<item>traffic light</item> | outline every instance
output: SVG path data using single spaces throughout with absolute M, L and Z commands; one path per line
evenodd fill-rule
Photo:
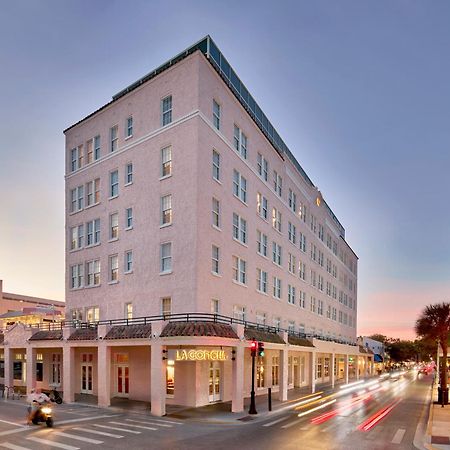
M 264 343 L 262 342 L 258 342 L 258 355 L 259 357 L 263 357 L 264 355 Z
M 253 357 L 257 356 L 256 355 L 256 352 L 258 347 L 258 343 L 257 342 L 253 340 L 250 345 L 251 355 Z

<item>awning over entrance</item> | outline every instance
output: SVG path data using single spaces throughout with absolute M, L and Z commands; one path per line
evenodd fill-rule
M 383 358 L 382 356 L 378 354 L 374 354 L 374 362 L 382 363 L 383 362 Z

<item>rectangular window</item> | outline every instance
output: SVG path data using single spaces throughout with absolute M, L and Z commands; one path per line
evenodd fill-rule
M 234 305 L 233 308 L 233 318 L 244 322 L 246 319 L 246 310 L 244 306 L 236 305 Z
M 277 231 L 281 232 L 281 222 L 282 216 L 280 211 L 275 208 L 273 208 L 272 215 L 272 222 L 273 226 Z
M 290 253 L 289 252 L 288 267 L 288 271 L 293 274 L 295 275 L 296 269 L 296 257 Z
M 220 181 L 220 155 L 217 151 L 213 150 L 212 157 L 212 175 L 214 180 Z
M 131 250 L 125 252 L 124 265 L 125 273 L 131 273 L 133 270 L 133 254 Z
M 278 194 L 278 196 L 282 197 L 282 178 L 274 169 L 273 174 L 274 192 Z
M 161 273 L 170 273 L 172 270 L 172 245 L 169 241 L 168 243 L 161 244 L 160 248 L 160 252 L 161 262 L 160 267 Z
M 311 295 L 310 304 L 310 312 L 315 313 L 316 313 L 316 298 L 312 296 Z
M 119 217 L 118 213 L 112 213 L 114 214 L 110 214 L 110 234 L 109 239 L 112 240 L 118 239 L 119 235 Z
M 75 147 L 73 150 L 72 148 L 70 152 L 71 158 L 70 156 L 71 162 L 71 172 L 73 172 L 77 170 L 77 159 L 78 161 L 77 154 L 77 150 Z
M 119 192 L 119 183 L 118 170 L 114 170 L 116 171 L 110 172 L 110 198 L 112 198 L 118 196 Z
M 71 278 L 70 285 L 71 289 L 75 289 L 83 287 L 84 283 L 84 269 L 83 264 L 77 264 L 70 267 Z
M 268 274 L 267 272 L 260 269 L 257 269 L 257 290 L 263 293 L 267 294 L 268 289 L 267 286 L 268 278 Z
M 110 256 L 109 257 L 109 278 L 111 282 L 115 282 L 118 281 L 118 255 L 112 255 Z
M 100 219 L 96 219 L 86 223 L 86 246 L 88 246 L 100 243 Z
M 318 303 L 317 314 L 323 316 L 323 300 L 320 300 L 319 298 Z
M 233 257 L 233 279 L 237 282 L 241 284 L 245 284 L 247 283 L 246 274 L 246 261 L 238 257 L 234 256 Z
M 279 384 L 279 357 L 274 357 L 276 356 L 272 357 L 272 386 L 278 386 Z
M 233 213 L 233 237 L 237 240 L 244 244 L 248 243 L 247 242 L 247 222 L 242 217 L 235 213 Z
M 213 100 L 213 123 L 214 127 L 218 130 L 220 130 L 221 109 L 221 105 L 214 100 Z
M 86 163 L 89 164 L 93 162 L 93 139 L 90 139 L 90 140 L 86 142 Z
M 50 371 L 50 383 L 54 385 L 59 385 L 61 384 L 62 374 L 61 364 L 62 360 L 62 355 L 58 353 L 56 354 L 52 354 L 51 364 Z
M 98 178 L 86 184 L 86 206 L 91 206 L 100 202 L 100 179 Z
M 304 308 L 306 307 L 306 293 L 303 291 L 299 291 L 299 307 Z
M 110 149 L 112 153 L 118 149 L 118 125 L 114 125 L 110 130 Z
M 133 317 L 133 307 L 132 303 L 126 303 L 125 306 L 125 318 L 128 319 L 132 319 Z
M 84 227 L 83 225 L 79 225 L 79 226 L 72 227 L 70 230 L 70 243 L 71 241 L 70 248 L 71 250 L 75 250 L 81 248 L 83 244 L 84 231 Z
M 126 208 L 125 213 L 125 229 L 128 230 L 132 228 L 133 228 L 133 208 L 129 207 L 131 208 Z
M 267 257 L 267 244 L 268 240 L 267 235 L 258 230 L 257 231 L 257 252 L 261 255 Z
M 77 168 L 80 169 L 83 165 L 83 145 L 79 145 L 77 149 Z
M 295 245 L 296 243 L 296 227 L 290 222 L 288 222 L 288 237 L 289 241 Z
M 212 200 L 212 225 L 218 228 L 220 228 L 220 201 L 214 198 Z
M 98 322 L 99 320 L 99 307 L 90 307 L 86 309 L 86 321 L 89 322 Z
M 100 260 L 95 260 L 87 262 L 87 286 L 91 287 L 100 285 Z
M 280 266 L 282 265 L 282 249 L 280 245 L 279 245 L 275 242 L 273 242 L 272 251 L 272 261 L 276 264 Z
M 238 126 L 234 125 L 234 147 L 237 152 L 245 159 L 247 158 L 247 139 L 246 135 L 242 132 Z
M 172 174 L 172 154 L 171 147 L 169 146 L 162 149 L 161 150 L 161 177 L 167 177 Z
M 273 296 L 278 299 L 281 299 L 281 279 L 280 279 L 277 277 L 273 277 Z
M 211 299 L 211 313 L 215 314 L 219 314 L 219 300 L 217 299 Z
M 257 167 L 259 176 L 265 181 L 267 182 L 268 180 L 268 175 L 269 167 L 268 162 L 259 152 L 257 155 Z
M 84 188 L 83 186 L 79 186 L 76 188 L 71 190 L 71 212 L 76 212 L 81 210 L 84 206 Z
M 161 122 L 162 126 L 166 126 L 172 122 L 172 96 L 170 95 L 162 99 L 161 104 Z
M 259 215 L 259 216 L 265 220 L 267 220 L 268 216 L 268 201 L 266 197 L 259 193 L 257 193 L 257 211 Z
M 266 313 L 258 311 L 256 313 L 256 323 L 259 325 L 265 325 L 266 323 Z
M 161 225 L 168 225 L 172 223 L 172 198 L 171 194 L 161 197 Z
M 125 169 L 125 185 L 127 185 L 132 184 L 133 180 L 133 164 L 131 163 L 127 163 Z
M 299 278 L 304 281 L 306 280 L 306 267 L 305 263 L 304 263 L 300 261 L 299 264 Z
M 299 247 L 302 252 L 306 252 L 306 237 L 301 231 L 299 234 Z
M 295 305 L 296 294 L 296 290 L 294 286 L 290 285 L 288 285 L 288 303 L 291 304 Z
M 101 154 L 100 140 L 100 136 L 98 134 L 95 138 L 94 136 L 94 159 L 97 160 L 100 158 Z
M 318 236 L 319 238 L 323 243 L 324 239 L 324 226 L 321 224 L 319 224 L 318 227 Z
M 233 194 L 238 198 L 245 203 L 246 203 L 247 195 L 247 181 L 237 170 L 233 170 Z
M 218 246 L 212 245 L 212 272 L 215 274 L 219 274 L 219 263 L 220 251 Z
M 125 133 L 127 138 L 132 136 L 133 134 L 133 117 L 131 116 L 127 118 L 126 123 L 126 133 Z
M 289 188 L 288 203 L 289 207 L 295 214 L 296 210 L 296 194 L 290 189 Z
M 172 314 L 172 302 L 170 297 L 166 297 L 161 299 L 161 310 L 163 315 L 168 315 Z

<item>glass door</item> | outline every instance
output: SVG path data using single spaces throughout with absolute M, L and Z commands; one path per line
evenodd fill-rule
M 221 400 L 221 383 L 220 374 L 221 376 L 220 366 L 218 362 L 211 362 L 209 369 L 209 402 L 216 402 Z
M 128 397 L 129 391 L 129 365 L 117 365 L 116 368 L 116 395 L 120 397 Z

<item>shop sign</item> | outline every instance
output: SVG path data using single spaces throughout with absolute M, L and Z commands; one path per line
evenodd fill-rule
M 193 349 L 180 349 L 175 351 L 175 361 L 223 361 L 227 360 L 227 355 L 225 350 L 215 350 Z

